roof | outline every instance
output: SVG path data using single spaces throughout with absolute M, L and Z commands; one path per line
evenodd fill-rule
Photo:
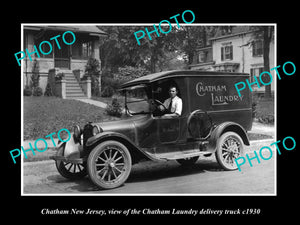
M 254 30 L 251 30 L 251 26 L 231 26 L 228 30 L 227 28 L 227 32 L 224 32 L 224 28 L 219 27 L 216 32 L 213 38 L 210 38 L 210 40 L 214 40 L 222 38 L 229 37 L 241 34 L 246 33 L 252 32 Z
M 168 78 L 180 77 L 197 76 L 225 76 L 223 75 L 230 76 L 248 76 L 248 74 L 246 73 L 227 72 L 211 71 L 207 71 L 187 70 L 173 70 L 169 71 L 164 71 L 156 73 L 154 73 L 144 76 L 138 78 L 131 81 L 125 83 L 121 85 L 121 88 L 125 88 L 130 87 L 134 85 L 151 83 L 152 82 Z
M 67 25 L 63 26 L 57 25 L 53 26 L 49 25 L 45 26 L 36 26 L 26 25 L 25 24 L 24 29 L 31 30 L 53 30 L 70 31 L 75 32 L 88 33 L 92 35 L 107 35 L 107 34 L 96 26 L 89 25 L 65 26 Z

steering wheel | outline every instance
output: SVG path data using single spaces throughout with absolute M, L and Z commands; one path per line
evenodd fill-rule
M 163 106 L 165 112 L 166 109 L 167 111 L 167 109 L 164 104 L 160 101 L 156 99 L 153 99 L 153 101 L 159 105 Z

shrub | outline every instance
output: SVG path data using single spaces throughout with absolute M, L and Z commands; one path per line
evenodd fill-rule
M 274 124 L 274 116 L 272 115 L 263 115 L 259 117 L 258 116 L 258 121 L 265 124 Z
M 94 96 L 98 96 L 100 95 L 99 86 L 100 67 L 101 65 L 99 60 L 94 58 L 89 58 L 87 63 L 85 66 L 85 74 L 91 77 L 91 94 Z
M 43 93 L 42 88 L 38 87 L 35 87 L 33 90 L 33 96 L 39 96 L 43 95 Z
M 105 110 L 108 115 L 112 116 L 121 117 L 122 113 L 122 107 L 121 105 L 116 98 L 113 98 L 111 104 L 107 104 L 107 106 Z
M 24 94 L 23 92 L 24 96 L 31 96 L 32 95 L 32 91 L 30 87 L 27 85 L 26 85 L 24 89 Z
M 101 94 L 102 97 L 111 97 L 114 93 L 114 89 L 110 86 L 106 86 L 103 90 Z
M 253 102 L 252 105 L 252 118 L 255 118 L 257 113 L 257 102 Z
M 93 75 L 91 75 L 91 94 L 94 96 L 100 96 L 101 94 L 99 88 L 99 76 Z
M 53 96 L 52 88 L 51 87 L 49 83 L 47 83 L 46 89 L 44 93 L 44 96 Z
M 40 74 L 39 71 L 39 62 L 35 59 L 33 63 L 32 71 L 31 80 L 33 89 L 34 88 L 38 87 L 39 85 Z

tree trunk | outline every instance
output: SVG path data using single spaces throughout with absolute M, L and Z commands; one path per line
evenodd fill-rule
M 153 53 L 150 60 L 150 71 L 151 73 L 155 73 L 156 71 L 156 65 L 157 59 L 155 55 Z
M 269 61 L 269 57 L 270 43 L 272 35 L 269 27 L 267 26 L 266 25 L 263 29 L 263 35 L 264 41 L 263 45 L 264 49 L 263 53 L 264 67 L 264 71 L 270 71 Z M 265 86 L 265 98 L 271 98 L 271 85 L 272 85 L 276 84 L 273 82 L 269 85 Z M 268 76 L 267 74 L 266 76 Z

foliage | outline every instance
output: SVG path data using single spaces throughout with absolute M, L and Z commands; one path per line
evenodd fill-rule
M 94 58 L 89 58 L 87 63 L 85 67 L 85 75 L 87 75 L 91 77 L 91 92 L 93 96 L 100 96 L 100 68 L 101 66 L 100 61 Z
M 213 37 L 215 34 L 218 28 L 218 26 L 182 26 L 178 31 L 176 35 L 176 39 L 175 40 L 178 51 L 182 53 L 185 60 L 188 65 L 192 64 L 196 51 L 197 48 L 201 47 L 205 47 L 209 45 L 209 38 Z
M 150 31 L 154 29 L 153 26 L 148 26 L 144 27 L 138 26 L 104 26 L 99 28 L 103 30 L 109 34 L 108 38 L 103 40 L 100 51 L 101 54 L 100 57 L 103 64 L 103 70 L 110 70 L 113 72 L 117 71 L 119 67 L 129 66 L 136 67 L 143 67 L 152 72 L 156 72 L 158 62 L 164 60 L 165 52 L 175 51 L 176 48 L 174 40 L 176 36 L 176 30 L 173 29 L 170 33 L 166 34 L 160 33 L 158 38 L 154 32 L 152 35 L 152 40 L 149 40 L 147 35 L 142 39 L 140 41 L 142 45 L 138 45 L 134 35 L 134 32 L 147 28 Z
M 253 96 L 253 100 L 252 107 L 253 117 L 257 119 L 259 123 L 260 122 L 266 124 L 274 124 L 274 118 L 275 120 L 274 111 L 274 99 L 272 98 L 268 98 L 268 99 L 260 97 L 259 99 L 257 96 Z
M 55 75 L 55 79 L 56 81 L 61 80 L 65 78 L 65 74 L 62 72 L 60 72 Z
M 121 117 L 122 113 L 122 106 L 120 102 L 119 102 L 117 98 L 113 98 L 111 104 L 107 104 L 107 106 L 105 110 L 108 115 L 112 116 Z
M 135 79 L 145 75 L 149 74 L 149 71 L 143 67 L 137 67 L 127 66 L 123 66 L 125 67 L 120 67 L 117 72 L 113 73 L 113 78 L 121 82 L 121 83 L 129 81 L 133 79 Z
M 43 95 L 43 91 L 41 87 L 34 87 L 33 90 L 33 96 L 42 96 Z
M 253 34 L 249 44 L 252 45 L 257 40 L 263 40 L 263 53 L 264 67 L 264 71 L 270 71 L 270 67 L 269 63 L 270 59 L 269 60 L 270 44 L 271 42 L 274 38 L 274 26 L 251 26 L 250 28 L 253 32 Z M 266 98 L 270 98 L 271 96 L 271 85 L 267 85 L 266 87 L 265 85 L 265 96 Z M 262 77 L 263 80 L 266 80 L 269 78 L 268 75 L 264 74 Z M 267 83 L 269 81 L 265 82 Z
M 94 58 L 89 58 L 85 67 L 85 72 L 89 75 L 99 75 L 100 71 L 100 61 Z
M 115 91 L 119 88 L 121 84 L 136 78 L 146 75 L 150 73 L 148 70 L 143 67 L 142 67 L 123 66 L 125 67 L 119 67 L 117 71 L 113 72 L 107 71 L 103 71 L 102 78 L 102 82 L 103 90 L 101 94 L 102 97 L 109 97 L 113 95 Z
M 32 70 L 32 74 L 31 79 L 32 87 L 34 88 L 39 86 L 39 81 L 40 77 L 39 70 L 39 63 L 35 58 L 34 60 Z
M 44 96 L 53 96 L 53 92 L 51 87 L 48 81 L 44 94 Z
M 24 89 L 24 96 L 31 96 L 32 94 L 32 90 L 27 84 Z
M 108 86 L 104 87 L 104 88 L 101 94 L 101 97 L 111 97 L 114 93 L 115 92 L 113 87 L 109 86 Z

